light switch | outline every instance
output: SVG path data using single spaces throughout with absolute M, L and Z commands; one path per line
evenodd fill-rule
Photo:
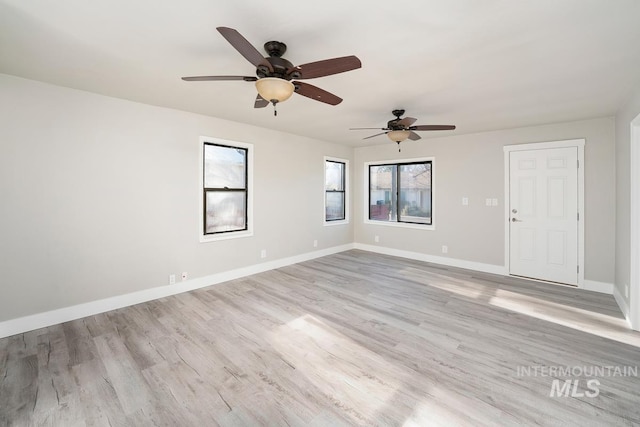
M 462 205 L 467 206 L 469 203 L 469 199 L 467 197 L 463 197 L 462 200 Z

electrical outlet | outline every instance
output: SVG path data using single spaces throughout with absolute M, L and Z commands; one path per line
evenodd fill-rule
M 376 235 L 374 237 L 374 242 L 379 242 L 379 237 L 380 236 Z
M 183 272 L 181 276 L 181 280 L 184 281 L 188 279 L 188 274 L 187 272 Z
M 446 253 L 444 254 L 448 253 L 448 246 L 444 245 L 442 247 L 442 253 Z
M 462 200 L 462 205 L 465 206 L 469 205 L 469 201 L 468 197 L 463 197 Z
M 318 242 L 319 241 L 315 240 L 313 242 L 313 247 L 317 247 L 318 246 Z
M 629 285 L 627 284 L 625 284 L 624 287 L 625 298 L 629 299 Z
M 169 274 L 169 284 L 172 285 L 176 283 L 176 278 L 175 274 L 171 274 L 170 276 Z
M 264 250 L 261 250 L 261 258 L 265 258 L 267 257 L 267 253 L 266 249 L 262 249 Z

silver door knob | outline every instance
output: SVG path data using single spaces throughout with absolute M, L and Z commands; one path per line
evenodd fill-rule
M 513 219 L 510 221 L 515 222 L 522 222 L 522 221 L 515 218 L 511 218 Z

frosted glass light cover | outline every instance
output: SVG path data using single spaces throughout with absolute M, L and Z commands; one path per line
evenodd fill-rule
M 409 137 L 410 133 L 410 131 L 406 130 L 393 130 L 389 132 L 388 131 L 387 135 L 391 141 L 396 142 L 401 142 L 405 140 Z
M 286 100 L 291 96 L 295 89 L 294 85 L 289 81 L 280 78 L 270 77 L 262 78 L 256 81 L 256 87 L 261 97 L 270 102 L 274 100 L 277 102 L 282 102 Z

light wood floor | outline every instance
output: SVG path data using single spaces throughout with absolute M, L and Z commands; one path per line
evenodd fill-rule
M 638 425 L 640 421 L 640 378 L 633 376 L 599 376 L 599 396 L 549 397 L 554 378 L 542 375 L 542 368 L 630 367 L 640 365 L 640 334 L 628 330 L 611 296 L 562 287 L 471 272 L 354 250 L 228 282 L 223 284 L 26 333 L 0 340 L 0 425 L 95 426 L 256 426 L 300 426 L 549 425 Z M 585 393 L 588 376 L 556 378 L 579 380 L 578 394 Z

